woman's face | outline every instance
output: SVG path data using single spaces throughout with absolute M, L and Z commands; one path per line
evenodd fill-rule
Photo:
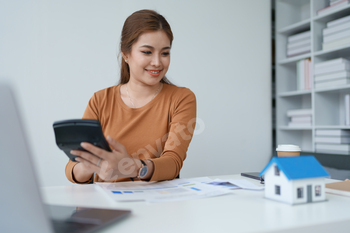
M 166 34 L 163 30 L 142 33 L 137 42 L 133 44 L 131 50 L 130 54 L 125 54 L 123 58 L 127 60 L 130 70 L 130 81 L 135 82 L 135 81 L 141 83 L 145 85 L 154 85 L 158 84 L 160 80 L 164 77 L 168 69 L 170 62 L 170 41 Z

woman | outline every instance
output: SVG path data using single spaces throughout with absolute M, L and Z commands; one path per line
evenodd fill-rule
M 193 135 L 196 115 L 196 97 L 189 89 L 175 86 L 170 83 L 165 76 L 170 63 L 170 52 L 173 36 L 170 26 L 163 16 L 151 10 L 142 10 L 134 13 L 127 18 L 122 29 L 120 48 L 122 54 L 120 84 L 98 91 L 91 97 L 82 119 L 92 119 L 100 121 L 104 133 L 113 152 L 106 151 L 87 143 L 82 143 L 82 147 L 89 152 L 74 150 L 70 152 L 78 156 L 76 160 L 80 163 L 69 161 L 65 170 L 68 180 L 75 183 L 89 183 L 93 181 L 93 173 L 95 182 L 110 182 L 127 181 L 138 179 L 149 181 L 169 180 L 177 177 L 182 167 L 186 152 Z

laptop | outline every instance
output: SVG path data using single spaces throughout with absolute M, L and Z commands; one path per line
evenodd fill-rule
M 0 83 L 0 169 L 1 179 L 0 202 L 0 231 L 8 233 L 13 232 L 39 233 L 42 232 L 48 233 L 59 232 L 92 232 L 99 230 L 105 226 L 120 220 L 132 213 L 128 210 L 118 210 L 61 206 L 52 206 L 43 204 L 31 156 L 27 142 L 12 88 L 10 85 Z

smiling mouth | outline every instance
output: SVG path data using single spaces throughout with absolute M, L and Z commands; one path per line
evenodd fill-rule
M 145 70 L 151 73 L 156 74 L 157 74 L 161 72 L 161 70 L 147 70 L 147 69 Z
M 162 70 L 149 70 L 145 69 L 148 74 L 154 77 L 158 77 L 160 74 Z

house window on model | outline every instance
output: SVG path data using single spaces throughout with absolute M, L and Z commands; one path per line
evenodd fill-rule
M 298 200 L 299 198 L 303 198 L 303 188 L 297 188 L 297 196 Z
M 281 190 L 279 185 L 275 185 L 275 193 L 276 195 L 280 195 L 281 194 Z
M 280 171 L 278 167 L 276 165 L 274 168 L 275 172 L 275 176 L 280 176 Z
M 316 185 L 315 188 L 315 196 L 321 196 L 321 186 L 320 185 Z

